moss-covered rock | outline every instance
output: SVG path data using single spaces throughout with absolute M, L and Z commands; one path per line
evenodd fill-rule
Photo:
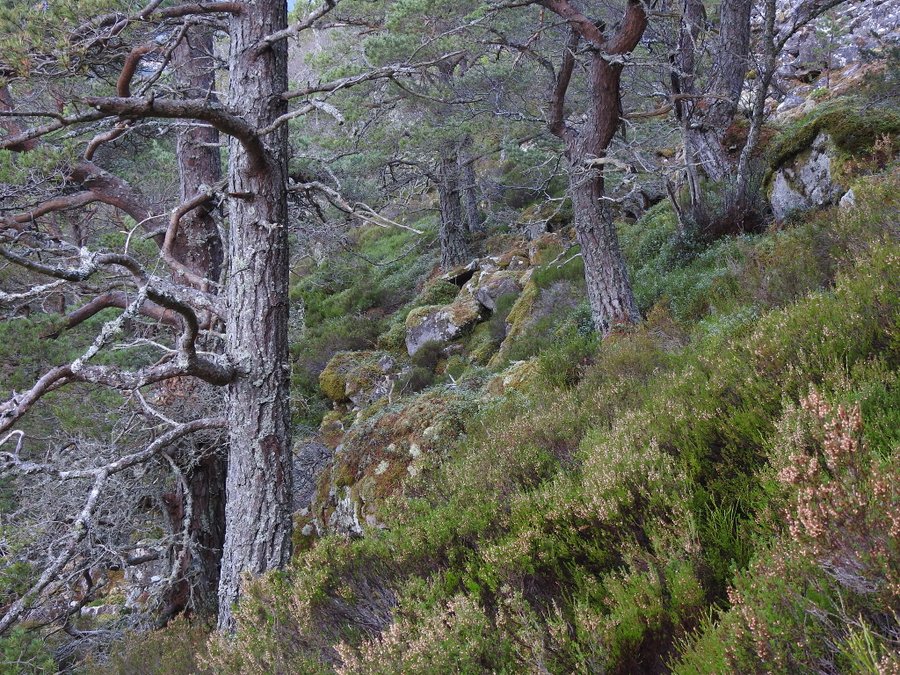
M 517 295 L 521 290 L 520 279 L 522 275 L 521 271 L 507 270 L 500 270 L 492 272 L 483 272 L 473 277 L 463 289 L 462 293 L 472 297 L 487 310 L 493 312 L 497 307 L 497 301 L 500 297 L 508 295 Z
M 493 395 L 501 395 L 512 390 L 524 390 L 534 381 L 540 373 L 539 358 L 533 358 L 528 360 L 516 362 L 489 380 L 486 386 L 486 390 Z
M 767 193 L 774 215 L 779 222 L 784 221 L 791 213 L 820 207 L 837 202 L 847 189 L 838 182 L 836 174 L 837 151 L 830 136 L 823 132 L 817 135 L 808 149 L 796 155 L 774 172 Z
M 413 355 L 424 345 L 429 342 L 446 343 L 460 336 L 482 318 L 481 308 L 478 302 L 471 296 L 461 296 L 454 303 L 444 306 L 428 306 L 415 309 L 406 318 L 406 344 L 409 355 Z
M 418 396 L 406 398 L 382 408 L 371 417 L 359 420 L 349 429 L 333 459 L 332 465 L 321 477 L 312 510 L 321 530 L 355 536 L 361 534 L 366 527 L 379 527 L 385 518 L 380 510 L 386 499 L 399 493 L 406 479 L 416 474 L 437 453 L 441 453 L 457 441 L 464 428 L 466 420 L 475 412 L 475 399 L 464 392 L 443 388 L 432 388 Z
M 540 289 L 534 281 L 529 280 L 507 316 L 506 325 L 506 336 L 497 353 L 490 359 L 488 366 L 493 368 L 500 366 L 506 360 L 508 353 L 516 339 L 524 334 L 540 294 Z
M 374 351 L 346 351 L 335 354 L 320 375 L 319 382 L 323 393 L 336 403 L 351 401 L 358 406 L 370 404 L 380 398 L 387 396 L 396 377 L 397 360 L 386 352 Z
M 890 110 L 873 108 L 848 97 L 838 99 L 821 104 L 808 114 L 786 127 L 773 141 L 770 152 L 769 165 L 775 170 L 792 158 L 808 149 L 821 133 L 828 135 L 838 150 L 851 155 L 863 153 L 871 149 L 875 142 L 883 136 L 894 137 L 900 135 L 900 114 Z
M 416 297 L 413 301 L 413 307 L 447 304 L 453 302 L 459 292 L 459 286 L 442 279 L 437 279 L 428 284 Z

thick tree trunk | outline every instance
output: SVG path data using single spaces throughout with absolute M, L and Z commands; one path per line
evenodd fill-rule
M 685 142 L 693 158 L 711 180 L 719 181 L 731 174 L 731 166 L 722 143 L 725 132 L 734 118 L 749 66 L 751 0 L 723 0 L 720 7 L 719 34 L 712 51 L 711 83 L 702 100 L 690 103 Z M 682 43 L 681 49 L 695 49 L 697 44 L 693 41 Z M 689 1 L 685 6 L 688 12 L 700 11 Z M 693 85 L 682 93 L 693 95 L 697 94 Z
M 288 370 L 288 254 L 286 180 L 287 128 L 283 126 L 264 137 L 265 153 L 262 157 L 251 154 L 239 141 L 229 141 L 230 162 L 228 180 L 230 233 L 226 292 L 229 315 L 226 330 L 226 351 L 239 373 L 228 389 L 229 453 L 226 492 L 226 530 L 219 591 L 219 628 L 227 630 L 233 628 L 233 605 L 239 599 L 242 574 L 257 575 L 288 563 L 291 550 L 291 508 L 292 486 Z M 263 128 L 287 110 L 281 95 L 287 84 L 287 53 L 284 39 L 261 51 L 257 48 L 262 37 L 286 27 L 286 7 L 283 0 L 259 0 L 243 4 L 243 13 L 231 17 L 229 105 L 257 128 Z
M 180 190 L 182 203 L 192 199 L 204 186 L 210 187 L 220 180 L 222 173 L 219 149 L 219 131 L 210 125 L 196 124 L 179 133 L 176 152 L 180 174 Z M 192 271 L 215 282 L 219 280 L 223 258 L 223 245 L 209 205 L 204 205 L 183 216 L 172 250 L 173 256 Z M 215 75 L 213 57 L 213 31 L 202 29 L 181 42 L 175 51 L 173 64 L 178 86 L 186 98 L 215 100 Z
M 594 52 L 591 62 L 590 80 L 592 106 L 581 134 L 570 133 L 567 138 L 567 155 L 569 167 L 570 191 L 574 209 L 576 235 L 582 251 L 588 295 L 594 323 L 598 331 L 605 335 L 617 324 L 637 322 L 640 318 L 611 215 L 602 200 L 604 195 L 603 163 L 607 150 L 618 127 L 621 107 L 620 90 L 621 64 L 607 62 L 599 52 Z
M 440 229 L 441 267 L 446 270 L 466 262 L 469 257 L 467 234 L 462 211 L 459 180 L 459 168 L 456 156 L 452 154 L 443 155 L 440 161 L 438 190 L 439 194 L 441 223 Z
M 166 595 L 161 619 L 163 623 L 185 610 L 211 615 L 216 615 L 219 572 L 225 533 L 225 503 L 226 447 L 211 448 L 187 439 L 176 458 L 185 477 L 192 507 L 190 528 L 192 548 L 184 559 L 183 576 Z M 176 152 L 179 168 L 181 203 L 191 200 L 204 186 L 211 186 L 219 182 L 222 174 L 218 131 L 209 125 L 193 125 L 179 133 Z M 209 207 L 202 206 L 183 216 L 172 250 L 174 258 L 198 277 L 218 281 L 221 273 L 223 249 L 217 226 Z M 173 55 L 173 68 L 179 90 L 185 98 L 214 97 L 213 31 L 200 29 L 181 42 Z M 177 532 L 182 526 L 186 496 L 179 491 L 169 504 L 170 521 Z M 176 559 L 184 553 L 177 545 L 170 554 Z M 212 285 L 209 290 L 214 293 L 218 288 Z
M 460 153 L 458 157 L 460 184 L 462 199 L 464 205 L 466 225 L 469 232 L 477 232 L 483 230 L 484 218 L 479 208 L 479 204 L 477 178 L 474 167 L 474 161 L 470 151 L 471 139 L 466 138 L 461 145 Z
M 706 19 L 705 7 L 702 0 L 682 0 L 682 14 L 679 34 L 678 49 L 671 59 L 671 81 L 674 98 L 675 115 L 681 126 L 684 149 L 685 173 L 689 196 L 689 211 L 692 215 L 693 225 L 704 220 L 703 211 L 704 207 L 700 185 L 699 165 L 695 148 L 696 132 L 692 127 L 692 120 L 695 103 L 693 96 L 696 90 L 696 63 L 699 37 Z M 682 217 L 682 210 L 676 202 L 675 206 L 678 217 L 680 230 L 684 232 L 689 225 Z M 671 199 L 678 199 L 672 192 Z
M 603 190 L 603 178 L 585 176 L 584 170 L 578 171 L 575 166 L 570 171 L 570 190 L 575 218 L 575 230 L 583 258 L 588 297 L 595 326 L 601 334 L 606 335 L 616 324 L 629 324 L 637 322 L 640 318 L 611 214 L 601 201 Z

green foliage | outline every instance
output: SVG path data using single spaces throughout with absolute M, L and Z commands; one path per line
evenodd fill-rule
M 435 382 L 434 370 L 421 366 L 414 366 L 397 381 L 397 389 L 402 393 L 417 393 L 427 388 Z
M 896 172 L 856 179 L 857 208 L 808 214 L 782 230 L 702 241 L 680 236 L 668 205 L 658 205 L 634 225 L 620 225 L 621 240 L 646 322 L 600 341 L 590 324 L 577 248 L 537 268 L 519 296 L 500 298 L 496 311 L 461 342 L 464 352 L 446 361 L 457 388 L 433 386 L 440 348 L 425 348 L 398 387 L 425 392 L 375 409 L 349 432 L 332 480 L 362 505 L 360 484 L 385 461 L 382 482 L 365 485 L 379 499 L 377 527 L 358 540 L 325 537 L 297 556 L 289 571 L 249 584 L 234 641 L 216 641 L 212 661 L 221 672 L 318 672 L 339 661 L 346 672 L 660 672 L 802 672 L 828 665 L 835 672 L 894 667 L 888 640 L 897 627 L 884 608 L 896 606 L 897 547 L 887 535 L 896 504 L 900 345 L 900 235 L 896 223 L 900 176 Z M 399 326 L 416 307 L 446 304 L 457 289 L 432 284 L 386 319 L 381 339 L 403 348 Z M 416 426 L 453 418 L 445 443 L 410 463 L 397 461 Z M 480 390 L 483 374 L 468 363 L 482 363 L 503 342 L 491 361 L 495 382 L 522 369 L 529 386 Z M 855 451 L 829 463 L 839 425 Z M 458 407 L 437 405 L 451 390 L 465 399 Z M 800 479 L 783 480 L 802 459 Z M 811 385 L 825 403 L 811 405 Z
M 43 639 L 38 632 L 19 626 L 15 626 L 5 636 L 0 636 L 0 674 L 7 675 L 43 674 L 48 675 L 57 672 L 56 664 Z
M 440 360 L 444 357 L 442 343 L 435 341 L 429 341 L 422 345 L 411 358 L 413 365 L 417 367 L 434 373 Z
M 101 663 L 87 663 L 79 672 L 101 675 L 140 673 L 144 675 L 206 675 L 216 672 L 203 663 L 207 653 L 207 641 L 212 628 L 201 620 L 190 620 L 180 616 L 161 629 L 148 634 L 127 633 L 122 640 L 116 642 L 106 660 Z
M 548 263 L 537 268 L 532 277 L 538 287 L 544 289 L 551 287 L 554 283 L 563 280 L 578 284 L 584 282 L 584 264 L 580 254 L 580 247 L 576 245 L 565 252 L 557 263 Z
M 317 427 L 328 406 L 319 385 L 319 378 L 331 358 L 339 351 L 372 349 L 376 345 L 395 351 L 403 351 L 405 332 L 402 322 L 396 323 L 398 314 L 409 311 L 400 309 L 410 303 L 416 287 L 432 267 L 434 254 L 430 251 L 412 258 L 397 259 L 397 251 L 408 250 L 415 234 L 405 230 L 370 227 L 355 231 L 357 255 L 349 253 L 333 256 L 319 266 L 303 270 L 301 280 L 291 291 L 292 300 L 304 303 L 305 325 L 300 339 L 291 345 L 292 369 L 292 392 L 297 402 L 296 420 Z M 448 289 L 438 283 L 424 292 L 441 298 L 448 296 Z M 390 325 L 386 317 L 390 312 L 393 318 Z M 388 328 L 391 335 L 383 335 Z
M 865 435 L 871 457 L 889 457 L 896 442 L 896 368 L 900 343 L 896 338 L 896 307 L 900 306 L 900 254 L 895 243 L 878 244 L 861 222 L 847 225 L 868 242 L 851 260 L 832 258 L 835 286 L 788 303 L 799 289 L 761 295 L 759 318 L 748 317 L 738 330 L 697 334 L 692 342 L 666 312 L 655 309 L 646 325 L 598 344 L 590 332 L 579 332 L 574 309 L 555 345 L 539 349 L 541 386 L 486 405 L 468 425 L 464 442 L 453 454 L 425 472 L 408 497 L 391 502 L 391 528 L 342 546 L 336 563 L 334 542 L 326 539 L 304 555 L 275 593 L 286 607 L 304 598 L 311 623 L 296 623 L 299 634 L 332 621 L 330 640 L 352 672 L 426 670 L 448 654 L 466 664 L 473 658 L 493 670 L 517 671 L 542 661 L 550 671 L 641 670 L 683 651 L 681 672 L 721 672 L 723 662 L 744 672 L 755 667 L 752 654 L 729 661 L 728 635 L 734 625 L 726 589 L 733 584 L 758 607 L 774 608 L 765 625 L 788 621 L 776 599 L 787 597 L 785 584 L 810 572 L 809 556 L 796 557 L 788 575 L 772 573 L 762 585 L 757 576 L 768 546 L 781 535 L 777 511 L 791 493 L 774 494 L 769 463 L 775 460 L 786 408 L 804 396 L 811 381 L 844 391 L 844 400 L 857 401 L 872 425 Z M 377 641 L 367 637 L 353 619 L 336 619 L 334 598 L 365 608 L 372 582 L 398 595 L 391 631 Z M 754 265 L 788 269 L 778 247 L 794 256 L 819 240 L 801 227 L 788 245 L 777 243 L 791 232 L 744 240 L 749 267 L 736 267 L 732 273 L 760 284 Z M 838 660 L 885 658 L 879 637 L 865 638 L 872 622 L 838 636 Z M 317 653 L 295 641 L 289 658 L 285 644 L 255 620 L 238 634 L 239 645 L 251 629 L 285 663 L 302 664 Z M 714 603 L 726 608 L 721 616 L 709 613 Z M 542 293 L 569 281 L 555 279 Z M 488 620 L 487 607 L 501 608 Z M 419 639 L 422 650 L 409 649 Z

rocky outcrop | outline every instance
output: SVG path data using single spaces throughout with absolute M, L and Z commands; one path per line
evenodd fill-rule
M 389 395 L 401 369 L 395 357 L 385 352 L 373 351 L 346 351 L 335 354 L 319 376 L 320 389 L 335 403 L 349 402 L 358 407 L 366 406 Z
M 833 166 L 836 155 L 833 143 L 827 133 L 819 132 L 809 149 L 798 154 L 786 164 L 776 169 L 773 175 L 769 191 L 769 200 L 776 219 L 780 222 L 794 212 L 825 206 L 837 202 L 847 190 L 835 182 Z
M 461 336 L 483 317 L 481 307 L 474 297 L 462 295 L 454 303 L 444 306 L 426 306 L 413 310 L 407 318 L 405 343 L 409 354 L 413 355 L 425 344 L 431 342 L 445 344 Z
M 777 74 L 781 79 L 809 80 L 828 68 L 835 70 L 860 61 L 866 56 L 882 54 L 892 45 L 900 44 L 900 4 L 892 0 L 862 0 L 841 4 L 813 23 L 800 29 L 787 42 L 781 57 L 781 64 Z M 797 10 L 796 0 L 779 0 L 776 14 L 777 28 L 781 30 L 788 28 L 795 17 Z
M 473 295 L 480 304 L 490 311 L 496 310 L 498 300 L 504 296 L 516 295 L 521 291 L 520 278 L 522 273 L 511 271 L 499 271 L 483 277 L 473 291 Z
M 506 334 L 504 340 L 499 349 L 490 360 L 488 366 L 494 368 L 499 366 L 507 359 L 512 343 L 525 333 L 535 305 L 540 294 L 540 290 L 534 282 L 530 280 L 524 284 L 523 290 L 511 309 L 506 320 Z
M 320 534 L 334 533 L 352 537 L 361 535 L 367 528 L 381 527 L 384 516 L 380 509 L 387 498 L 398 493 L 407 479 L 418 474 L 430 457 L 447 449 L 457 440 L 469 416 L 473 413 L 476 402 L 470 394 L 450 388 L 432 388 L 420 395 L 407 398 L 371 413 L 369 417 L 359 417 L 348 430 L 318 482 L 317 491 L 310 510 L 310 520 Z
M 519 361 L 512 364 L 505 370 L 499 373 L 488 381 L 485 388 L 491 394 L 499 396 L 513 390 L 521 390 L 526 388 L 535 378 L 539 371 L 538 361 L 535 357 L 525 361 Z
M 302 512 L 310 507 L 315 498 L 318 479 L 332 458 L 333 450 L 326 445 L 313 438 L 308 438 L 295 443 L 293 454 L 293 477 L 294 481 L 293 508 L 294 512 Z

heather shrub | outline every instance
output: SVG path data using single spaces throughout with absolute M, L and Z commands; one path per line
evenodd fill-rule
M 201 620 L 190 620 L 179 616 L 164 628 L 148 634 L 126 634 L 124 639 L 117 641 L 106 658 L 98 663 L 88 663 L 79 672 L 111 675 L 137 673 L 149 675 L 204 675 L 215 672 L 201 665 L 206 653 L 206 644 L 213 627 Z
M 347 672 L 443 672 L 451 654 L 463 671 L 638 672 L 673 667 L 679 672 L 757 672 L 763 662 L 810 668 L 817 658 L 839 670 L 888 662 L 893 625 L 883 611 L 894 552 L 878 536 L 868 543 L 853 538 L 866 527 L 889 533 L 888 511 L 852 510 L 853 504 L 892 504 L 882 482 L 898 441 L 897 330 L 900 260 L 891 228 L 852 212 L 839 221 L 826 214 L 766 236 L 723 239 L 702 250 L 673 253 L 668 261 L 685 285 L 675 302 L 653 302 L 644 324 L 597 342 L 578 304 L 567 307 L 549 342 L 537 346 L 537 386 L 480 400 L 477 414 L 466 415 L 460 436 L 447 453 L 430 456 L 385 506 L 390 526 L 351 543 L 327 537 L 299 556 L 288 573 L 260 581 L 240 608 L 237 640 L 220 652 L 246 670 L 345 668 Z M 825 452 L 837 407 L 821 418 L 806 408 L 811 382 L 819 391 L 840 392 L 850 434 L 866 459 L 830 475 Z M 816 505 L 828 534 L 819 544 L 784 529 Z M 796 455 L 820 468 L 797 486 L 777 479 Z M 835 599 L 855 594 L 845 621 L 803 618 L 810 601 L 827 616 L 841 609 Z M 863 197 L 891 203 L 890 180 L 871 180 L 860 187 Z M 572 282 L 560 278 L 537 290 L 528 307 L 534 309 Z M 853 591 L 848 569 L 880 584 L 878 593 Z M 803 501 L 809 490 L 834 502 Z
M 437 605 L 420 607 L 402 605 L 397 608 L 394 620 L 385 632 L 354 647 L 342 642 L 335 648 L 343 664 L 335 670 L 341 675 L 395 673 L 437 673 L 444 672 L 475 673 L 488 671 L 504 663 L 505 641 L 491 637 L 491 623 L 484 610 L 476 601 L 465 595 L 456 595 Z
M 886 457 L 869 444 L 860 393 L 867 392 L 862 398 L 873 411 L 885 401 L 874 391 L 891 391 L 896 404 L 897 390 L 896 374 L 880 364 L 859 368 L 853 377 L 840 376 L 837 393 L 827 396 L 813 386 L 797 405 L 788 404 L 773 437 L 769 474 L 773 493 L 773 526 L 781 531 L 774 544 L 745 571 L 737 575 L 728 592 L 730 608 L 716 621 L 709 621 L 685 644 L 675 672 L 712 672 L 712 668 L 743 672 L 758 672 L 764 664 L 783 672 L 892 672 L 898 664 L 894 643 L 900 630 L 895 610 L 900 596 L 900 496 L 895 456 Z

